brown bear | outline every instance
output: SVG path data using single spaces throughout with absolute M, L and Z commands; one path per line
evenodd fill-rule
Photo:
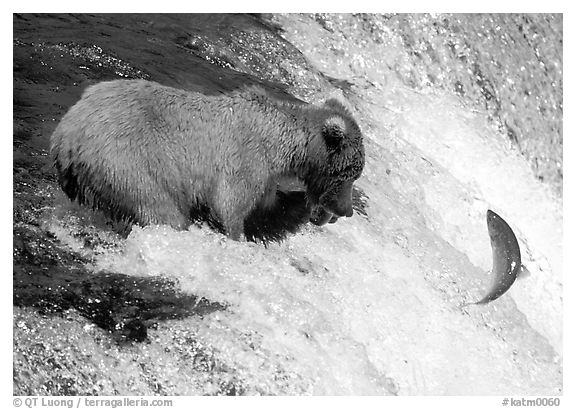
M 82 97 L 64 116 L 51 137 L 51 150 L 61 186 L 70 199 L 102 211 L 114 220 L 135 224 L 166 224 L 182 230 L 197 220 L 206 220 L 213 227 L 224 231 L 238 241 L 243 233 L 247 240 L 280 240 L 309 221 L 322 224 L 341 216 L 352 216 L 352 184 L 361 175 L 364 165 L 364 148 L 360 129 L 348 111 L 338 101 L 331 99 L 320 106 L 273 98 L 262 89 L 254 87 L 230 93 L 210 96 L 165 86 L 147 80 L 114 80 L 93 85 L 85 90 Z M 281 189 L 294 181 L 303 184 L 304 190 Z M 312 218 L 312 211 L 322 216 Z

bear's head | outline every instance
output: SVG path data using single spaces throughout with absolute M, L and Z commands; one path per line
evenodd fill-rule
M 308 197 L 312 205 L 321 206 L 323 217 L 316 221 L 314 217 L 310 220 L 316 224 L 323 224 L 332 219 L 332 215 L 336 217 L 351 217 L 353 213 L 352 204 L 352 190 L 353 184 L 361 175 L 365 162 L 364 149 L 361 131 L 358 125 L 344 106 L 336 100 L 332 99 L 326 101 L 321 111 L 319 131 L 316 141 L 315 146 L 311 146 L 312 164 L 305 178 Z

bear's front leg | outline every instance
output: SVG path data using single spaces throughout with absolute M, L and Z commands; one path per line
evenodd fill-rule
M 241 237 L 244 233 L 244 222 L 256 203 L 256 195 L 244 180 L 240 181 L 226 181 L 219 184 L 216 195 L 214 207 L 224 226 L 227 235 L 233 240 L 240 241 Z
M 225 228 L 228 236 L 232 239 L 236 241 L 241 241 L 241 238 L 244 233 L 244 220 L 231 220 L 227 222 L 225 222 Z

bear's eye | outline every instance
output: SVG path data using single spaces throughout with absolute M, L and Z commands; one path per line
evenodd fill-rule
M 345 168 L 340 171 L 339 174 L 340 176 L 350 180 L 355 180 L 359 179 L 362 173 L 364 165 L 363 163 L 359 161 L 351 164 Z

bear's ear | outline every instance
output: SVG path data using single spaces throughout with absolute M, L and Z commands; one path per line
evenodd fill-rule
M 337 116 L 330 116 L 325 122 L 322 128 L 322 135 L 326 144 L 329 149 L 336 149 L 340 147 L 344 139 L 345 133 L 345 125 L 344 121 L 341 117 Z

